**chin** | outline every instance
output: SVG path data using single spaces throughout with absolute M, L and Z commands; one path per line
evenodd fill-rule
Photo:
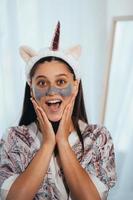
M 50 121 L 56 122 L 60 120 L 61 120 L 63 113 L 64 110 L 61 106 L 57 111 L 53 111 L 48 107 L 49 108 L 46 107 L 44 108 L 43 108 L 47 116 Z
M 60 121 L 62 116 L 60 115 L 49 115 L 48 118 L 50 121 L 55 122 Z

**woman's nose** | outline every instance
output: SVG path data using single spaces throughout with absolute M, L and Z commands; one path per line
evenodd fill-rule
M 55 95 L 55 94 L 59 94 L 59 89 L 55 87 L 49 87 L 46 93 L 46 96 Z

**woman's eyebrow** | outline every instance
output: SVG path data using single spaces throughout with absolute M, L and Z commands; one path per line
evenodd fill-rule
M 35 78 L 37 79 L 42 78 L 48 79 L 49 78 L 44 75 L 39 75 Z M 63 73 L 61 74 L 54 75 L 57 77 L 59 77 L 63 76 L 68 77 L 68 75 Z
M 43 78 L 47 79 L 47 77 L 43 75 L 39 75 L 35 78 L 37 79 L 39 78 Z
M 68 75 L 66 74 L 59 74 L 55 76 L 57 77 L 64 76 L 68 77 Z

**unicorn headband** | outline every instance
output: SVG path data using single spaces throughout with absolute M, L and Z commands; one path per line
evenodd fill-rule
M 60 30 L 60 22 L 58 22 L 52 42 L 51 46 L 47 48 L 42 49 L 38 52 L 27 46 L 21 46 L 20 49 L 20 54 L 22 58 L 26 63 L 26 67 L 25 69 L 27 81 L 30 85 L 30 77 L 29 75 L 32 68 L 35 64 L 38 61 L 43 58 L 51 56 L 54 57 L 60 58 L 67 62 L 72 68 L 74 71 L 76 78 L 76 79 L 80 79 L 79 64 L 79 59 L 81 52 L 81 46 L 79 45 L 73 47 L 66 50 L 63 50 L 59 49 Z

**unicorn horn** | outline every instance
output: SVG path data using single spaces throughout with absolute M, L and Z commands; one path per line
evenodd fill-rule
M 58 50 L 59 45 L 60 33 L 60 22 L 58 21 L 55 32 L 52 42 L 51 47 L 52 50 L 54 51 Z

